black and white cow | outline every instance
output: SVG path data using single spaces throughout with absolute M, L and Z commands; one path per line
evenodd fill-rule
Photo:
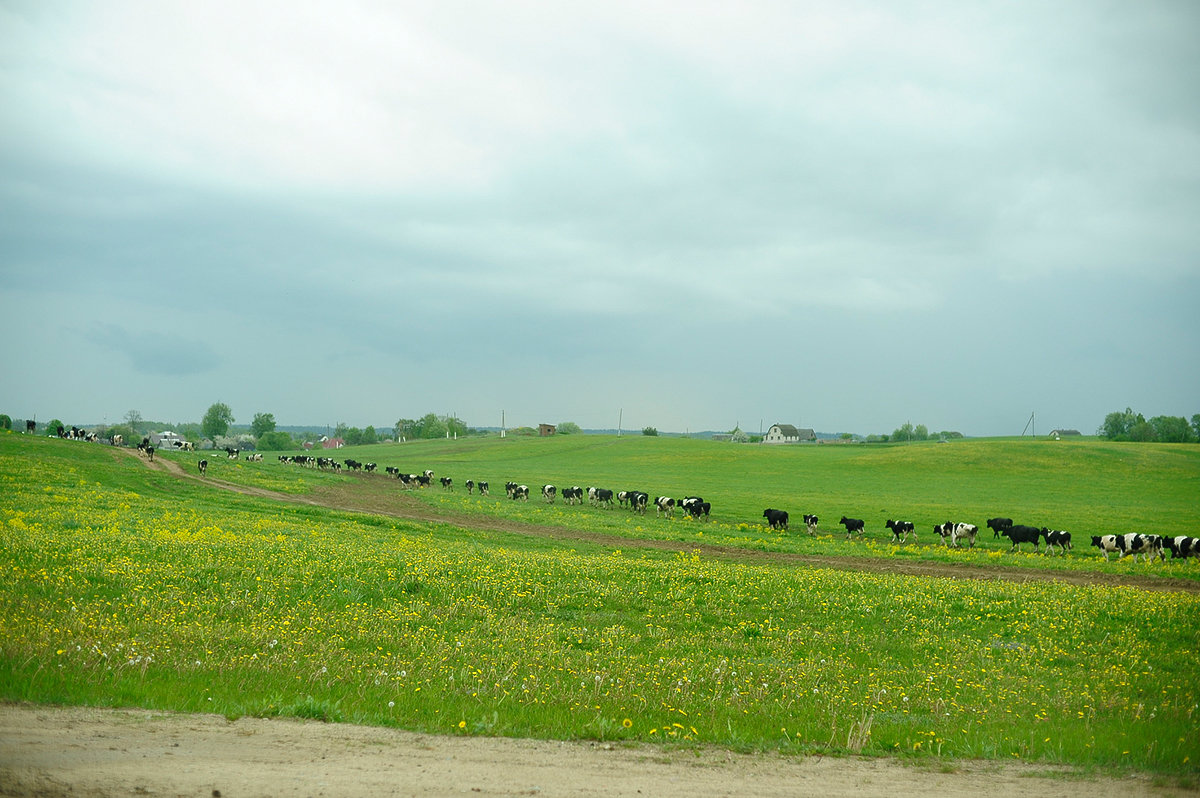
M 583 488 L 579 486 L 564 487 L 561 492 L 562 497 L 565 503 L 570 504 L 582 504 L 583 500 Z
M 1172 559 L 1180 558 L 1185 559 L 1191 556 L 1200 558 L 1200 538 L 1185 536 L 1176 536 L 1163 539 L 1164 547 L 1171 552 Z
M 786 531 L 788 528 L 789 515 L 787 511 L 768 508 L 763 511 L 763 517 L 767 519 L 770 528 L 775 529 L 780 529 Z
M 480 495 L 489 495 L 489 483 L 486 481 L 479 481 L 478 484 L 478 488 Z
M 854 519 L 843 516 L 839 521 L 846 529 L 846 539 L 849 540 L 854 533 L 858 533 L 861 537 L 865 531 L 865 522 L 861 519 Z
M 446 476 L 440 477 L 440 482 L 443 488 L 447 490 L 453 490 L 453 478 Z
M 976 525 L 967 523 L 956 523 L 951 533 L 951 543 L 954 547 L 961 548 L 960 540 L 967 539 L 969 543 L 969 548 L 973 548 L 978 532 L 978 528 Z
M 910 532 L 916 540 L 916 533 L 915 526 L 912 522 L 906 521 L 895 521 L 890 519 L 885 522 L 885 526 L 892 530 L 893 537 L 892 542 L 904 542 Z
M 475 486 L 475 482 L 469 478 L 464 484 L 468 492 L 468 494 L 472 494 Z
M 803 517 L 809 535 L 811 536 L 816 534 L 819 519 L 817 515 L 813 514 L 805 514 Z
M 1064 556 L 1068 550 L 1073 548 L 1071 541 L 1071 533 L 1059 530 L 1053 530 L 1043 527 L 1041 530 L 1041 535 L 1047 546 L 1046 551 L 1047 554 L 1052 553 L 1052 547 L 1057 546 Z
M 950 546 L 956 523 L 948 521 L 943 524 L 937 524 L 933 526 L 933 531 L 940 536 L 943 542 L 946 546 Z
M 1092 544 L 1101 550 L 1107 562 L 1109 553 L 1115 552 L 1119 553 L 1119 560 L 1132 554 L 1136 563 L 1141 556 L 1150 561 L 1155 555 L 1165 560 L 1165 554 L 1162 548 L 1162 540 L 1160 536 L 1131 533 L 1116 535 L 1092 536 Z
M 202 476 L 206 474 L 208 463 L 207 459 L 201 459 L 198 463 L 198 468 L 199 472 Z
M 677 502 L 674 498 L 665 496 L 660 496 L 655 499 L 656 510 L 658 514 L 673 517 L 673 513 Z
M 595 504 L 602 507 L 611 508 L 613 503 L 614 493 L 611 489 L 601 488 L 595 488 Z
M 542 488 L 543 499 L 548 503 L 553 504 L 557 494 L 557 487 L 551 484 L 545 484 Z
M 1012 543 L 1009 551 L 1018 550 L 1021 543 L 1033 543 L 1036 552 L 1040 550 L 1041 534 L 1040 529 L 1024 525 L 1012 525 L 1001 530 L 1000 534 L 1009 538 Z
M 627 491 L 627 498 L 631 512 L 637 512 L 641 514 L 645 514 L 649 501 L 649 495 L 643 491 Z
M 706 519 L 710 516 L 711 504 L 703 500 L 699 497 L 688 497 L 683 500 L 681 507 L 688 512 L 690 516 L 696 519 L 703 517 Z
M 1004 529 L 1009 528 L 1013 526 L 1013 520 L 1010 518 L 995 517 L 987 520 L 986 526 L 994 531 L 993 538 L 998 538 L 1002 533 Z
M 528 501 L 529 495 L 529 489 L 527 485 L 521 484 L 515 484 L 512 489 L 510 496 L 511 499 L 516 500 Z

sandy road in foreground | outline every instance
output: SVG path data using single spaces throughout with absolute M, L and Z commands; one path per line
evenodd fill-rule
M 1198 793 L 1152 785 L 1148 778 L 1086 778 L 1066 770 L 1012 763 L 964 762 L 912 766 L 885 759 L 741 755 L 718 749 L 668 750 L 650 746 L 472 737 L 437 737 L 394 730 L 297 720 L 244 718 L 232 722 L 215 715 L 188 715 L 147 711 L 0 705 L 0 795 L 77 796 L 171 795 L 240 798 L 247 796 L 543 796 L 693 798 L 708 796 L 877 796 L 891 798 L 1057 796 L 1061 798 L 1127 798 L 1131 796 L 1194 796 Z

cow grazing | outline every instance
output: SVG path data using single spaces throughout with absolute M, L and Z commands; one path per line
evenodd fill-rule
M 780 529 L 785 531 L 788 529 L 789 513 L 786 511 L 770 508 L 763 510 L 763 517 L 767 519 L 770 528 L 775 529 Z
M 481 481 L 478 483 L 478 487 L 480 495 L 489 495 L 489 483 L 485 481 Z
M 846 529 L 846 539 L 849 540 L 853 534 L 857 532 L 860 536 L 864 534 L 865 530 L 865 522 L 861 519 L 854 519 L 843 516 L 839 521 Z
M 1052 553 L 1052 547 L 1057 546 L 1062 554 L 1065 555 L 1067 551 L 1072 548 L 1071 537 L 1069 532 L 1058 530 L 1053 530 L 1043 527 L 1041 530 L 1041 535 L 1046 544 L 1046 554 Z
M 474 480 L 469 479 L 464 483 L 469 495 L 472 494 L 475 486 Z
M 201 459 L 198 463 L 198 468 L 199 472 L 202 476 L 206 475 L 208 464 L 207 459 Z
M 1024 525 L 1012 525 L 1001 530 L 1000 534 L 1009 538 L 1012 543 L 1009 551 L 1018 550 L 1021 543 L 1028 543 L 1034 544 L 1035 552 L 1039 551 L 1039 547 L 1041 540 L 1041 533 L 1040 529 Z
M 997 517 L 986 520 L 986 526 L 992 529 L 994 534 L 993 537 L 998 538 L 1002 533 L 1004 529 L 1009 528 L 1013 526 L 1013 522 L 1011 518 L 1005 518 Z
M 809 536 L 816 534 L 819 519 L 817 515 L 811 514 L 805 514 L 803 517 Z
M 916 539 L 916 533 L 915 526 L 912 522 L 906 521 L 894 521 L 889 519 L 885 522 L 885 526 L 892 530 L 893 537 L 891 542 L 904 542 L 911 533 Z
M 951 542 L 954 547 L 961 548 L 960 541 L 963 539 L 967 539 L 969 543 L 969 548 L 973 548 L 979 528 L 976 525 L 967 523 L 956 523 L 951 533 Z
M 239 454 L 239 450 L 235 448 L 230 447 L 226 447 L 225 450 L 228 459 L 238 459 Z
M 548 503 L 553 504 L 555 500 L 557 492 L 556 486 L 549 484 L 545 484 L 542 489 L 542 493 L 544 500 Z

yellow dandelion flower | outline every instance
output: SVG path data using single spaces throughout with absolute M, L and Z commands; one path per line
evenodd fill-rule
M 622 726 L 627 729 L 632 727 L 633 723 L 630 718 L 624 718 L 622 722 Z

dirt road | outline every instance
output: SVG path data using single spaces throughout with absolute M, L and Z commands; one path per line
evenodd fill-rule
M 1061 798 L 1118 798 L 1197 795 L 1175 788 L 1154 786 L 1146 777 L 1087 779 L 1074 772 L 1010 763 L 963 762 L 908 765 L 886 759 L 810 757 L 802 758 L 736 754 L 717 749 L 667 750 L 654 747 L 469 737 L 436 737 L 383 729 L 290 720 L 245 718 L 232 722 L 215 715 L 182 715 L 144 711 L 0 705 L 0 796 L 186 796 L 228 798 L 255 796 L 345 796 L 368 798 L 391 796 L 486 796 L 701 798 L 708 796 L 808 796 L 860 798 L 1014 798 L 1050 796 Z

